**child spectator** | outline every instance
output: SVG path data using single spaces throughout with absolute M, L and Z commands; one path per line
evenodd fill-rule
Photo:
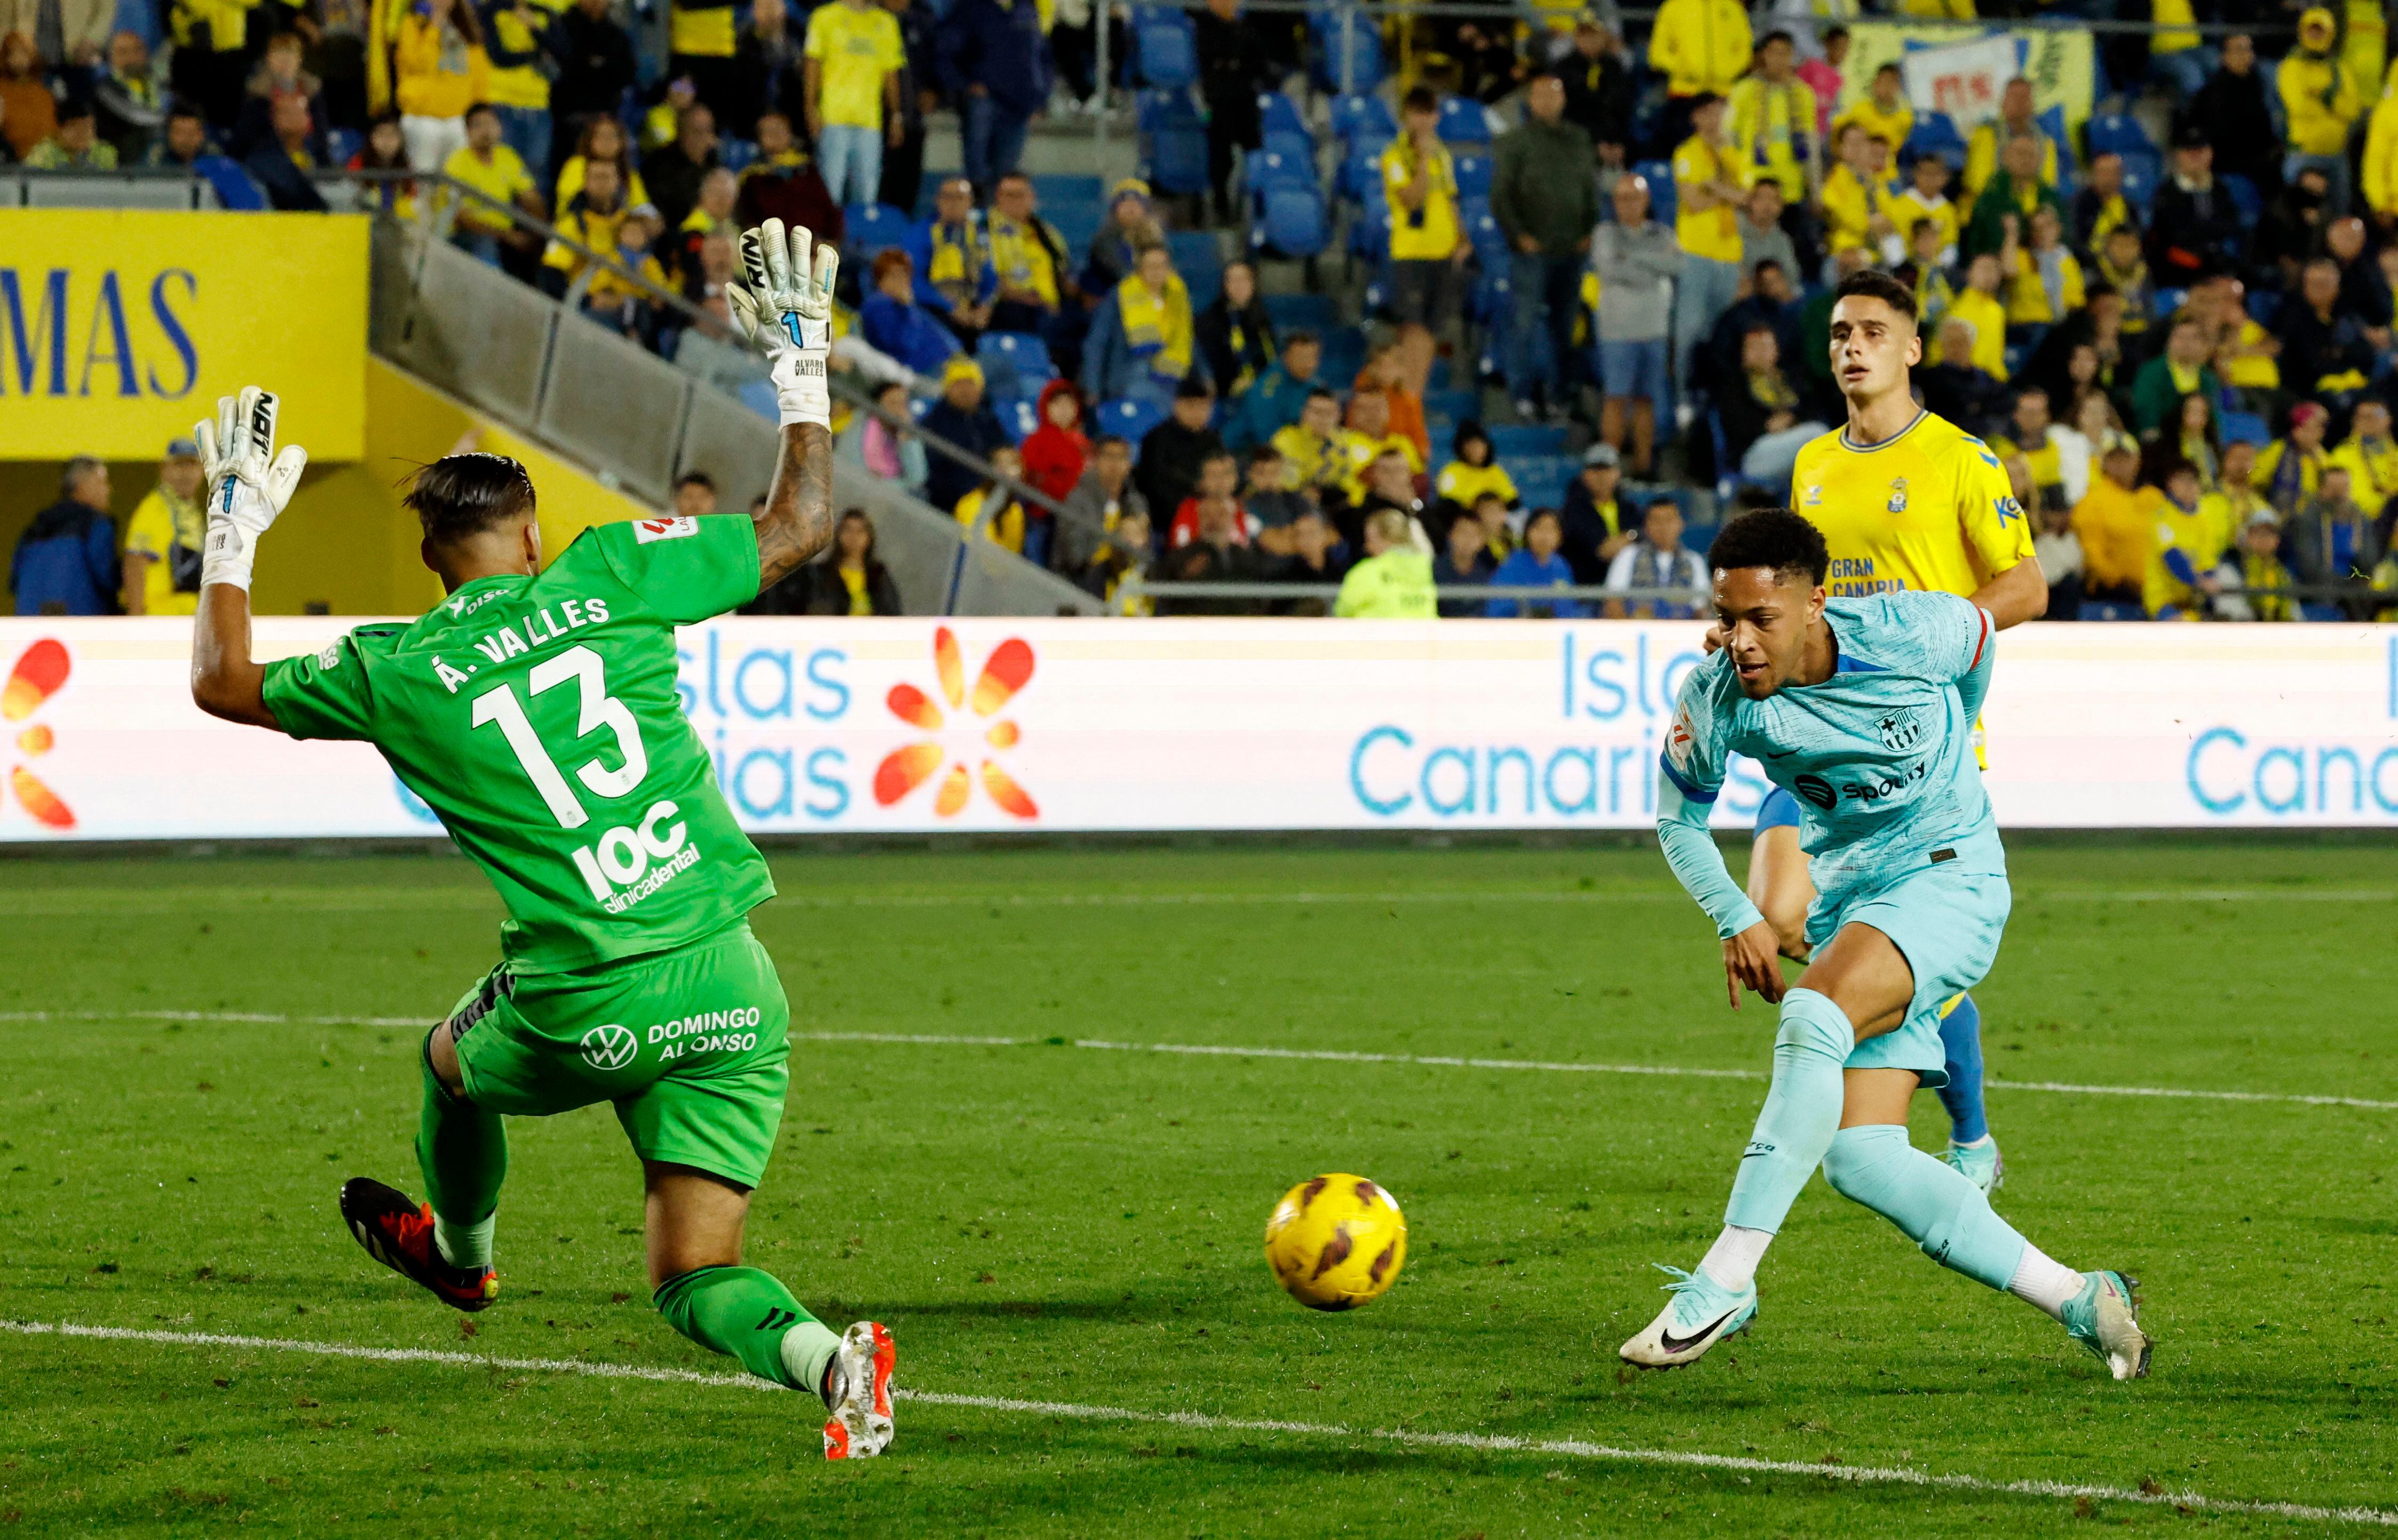
M 1948 320 L 1962 322 L 1971 329 L 1972 344 L 1971 363 L 1993 379 L 2003 382 L 2009 378 L 2005 361 L 2006 312 L 1999 298 L 2003 270 L 1998 249 L 1977 253 L 1968 263 L 1965 289 L 1957 294 L 1948 310 Z
M 117 168 L 116 148 L 98 138 L 96 114 L 88 98 L 72 97 L 59 112 L 56 130 L 24 158 L 29 169 L 65 171 L 104 171 Z
M 2290 577 L 2279 556 L 2280 526 L 2270 509 L 2253 513 L 2243 529 L 2237 549 L 2227 556 L 2216 570 L 2218 591 L 2212 605 L 2217 619 L 2239 622 L 2287 622 L 2300 619 L 2299 607 L 2289 596 Z
M 1605 586 L 1619 593 L 1649 589 L 1704 590 L 1709 583 L 1704 559 L 1679 543 L 1684 523 L 1677 502 L 1670 498 L 1658 498 L 1649 505 L 1643 516 L 1641 539 L 1620 552 L 1610 566 Z M 1654 599 L 1628 600 L 1610 598 L 1604 608 L 1608 618 L 1686 620 L 1697 612 L 1694 602 Z
M 1145 551 L 1148 534 L 1146 500 L 1131 483 L 1132 446 L 1121 435 L 1106 435 L 1098 439 L 1084 478 L 1064 501 L 1064 511 L 1058 518 L 1051 549 L 1051 567 L 1072 581 L 1083 582 L 1103 545 L 1126 516 L 1138 512 L 1143 519 L 1142 547 Z
M 727 233 L 737 239 L 740 230 L 734 216 L 740 181 L 733 171 L 721 167 L 711 168 L 700 181 L 695 205 L 680 222 L 674 244 L 674 266 L 686 281 L 700 269 L 700 249 L 710 235 Z
M 1949 174 L 1947 162 L 1938 154 L 1927 151 L 1919 154 L 1912 165 L 1910 186 L 1889 200 L 1886 206 L 1894 226 L 1911 238 L 1920 221 L 1930 220 L 1941 236 L 1933 258 L 1940 266 L 1951 265 L 1957 261 L 1962 221 L 1955 204 L 1946 195 Z
M 913 495 L 923 496 L 927 474 L 926 450 L 921 439 L 906 427 L 893 427 L 873 412 L 859 412 L 837 444 L 837 454 L 877 479 L 897 484 Z M 909 399 L 904 383 L 890 380 L 876 389 L 873 401 L 882 411 L 903 422 L 910 421 Z
M 1083 587 L 1101 597 L 1111 614 L 1131 617 L 1154 616 L 1154 601 L 1146 596 L 1120 595 L 1127 583 L 1137 583 L 1147 576 L 1152 549 L 1151 519 L 1144 506 L 1127 506 L 1102 540 L 1083 578 Z
M 1558 552 L 1563 529 L 1555 509 L 1535 509 L 1525 525 L 1523 547 L 1505 557 L 1490 579 L 1491 585 L 1529 589 L 1554 589 L 1573 586 L 1572 568 Z M 1539 602 L 1495 598 L 1488 601 L 1484 613 L 1490 618 L 1530 618 L 1582 619 L 1588 617 L 1588 607 L 1574 599 L 1559 598 Z
M 1201 538 L 1203 520 L 1214 504 L 1229 505 L 1232 514 L 1221 542 L 1244 546 L 1251 544 L 1259 528 L 1238 502 L 1236 494 L 1239 483 L 1238 463 L 1229 450 L 1219 450 L 1204 461 L 1196 485 L 1178 507 L 1166 532 L 1167 550 L 1178 550 Z
M 1485 533 L 1479 521 L 1469 513 L 1461 513 L 1448 526 L 1444 552 L 1434 562 L 1434 581 L 1438 587 L 1488 585 L 1498 566 L 1487 549 Z M 1440 598 L 1437 611 L 1443 618 L 1461 618 L 1483 613 L 1484 601 L 1467 598 Z
M 362 148 L 349 159 L 347 170 L 411 170 L 403 137 L 396 115 L 385 114 L 375 119 L 367 131 Z M 357 195 L 361 209 L 388 213 L 402 221 L 412 221 L 417 213 L 413 181 L 378 180 L 357 183 Z M 179 113 L 169 118 L 168 140 L 170 146 L 180 126 L 197 123 Z
M 1071 381 L 1052 380 L 1041 390 L 1036 409 L 1041 423 L 1024 441 L 1021 448 L 1026 481 L 1045 496 L 1062 502 L 1084 477 L 1090 452 L 1090 441 L 1082 430 L 1083 400 Z
M 1450 516 L 1472 509 L 1481 494 L 1496 493 L 1509 509 L 1519 504 L 1520 495 L 1506 469 L 1495 461 L 1489 437 L 1479 422 L 1468 420 L 1460 424 L 1453 437 L 1453 459 L 1440 470 L 1435 483 L 1435 496 L 1448 507 L 1442 511 Z
M 1470 510 L 1471 520 L 1481 529 L 1485 549 L 1494 565 L 1502 562 L 1521 547 L 1523 531 L 1528 524 L 1528 516 L 1516 515 L 1494 493 L 1485 492 L 1475 500 Z M 1560 518 L 1561 550 L 1563 523 Z
M 1305 498 L 1287 486 L 1287 470 L 1280 451 L 1269 443 L 1249 450 L 1246 477 L 1241 495 L 1243 504 L 1258 527 L 1260 547 L 1275 556 L 1290 555 L 1290 529 L 1311 507 Z
M 1025 553 L 1027 518 L 1024 506 L 1010 489 L 1004 488 L 996 477 L 987 476 L 959 499 L 954 508 L 954 517 L 971 534 L 979 522 L 983 535 L 1010 552 Z M 1012 446 L 1002 444 L 991 447 L 986 455 L 993 470 L 1007 478 L 1021 479 L 1024 468 L 1020 452 Z

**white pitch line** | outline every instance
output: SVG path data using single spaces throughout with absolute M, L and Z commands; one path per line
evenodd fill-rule
M 1080 1050 L 1219 1057 L 1383 1064 L 1498 1071 L 1769 1080 L 1767 1072 L 1748 1069 L 1526 1060 L 1240 1045 L 1133 1043 L 1077 1038 L 1055 1045 L 1047 1039 L 980 1036 L 858 1032 L 792 1032 L 791 1041 L 929 1046 L 1024 1047 L 1070 1046 Z M 2398 1102 L 2329 1095 L 2163 1087 L 2122 1086 L 1988 1078 L 1989 1089 L 2069 1094 L 2347 1107 L 2372 1111 L 2398 1111 Z M 0 1012 L 0 1024 L 58 1021 L 152 1021 L 262 1024 L 424 1027 L 435 1018 L 160 1011 L 32 1011 Z
M 2398 1512 L 2361 1506 L 2335 1507 L 2032 1480 L 2008 1480 L 1897 1467 L 1854 1466 L 1610 1445 L 1577 1440 L 1533 1440 L 1494 1435 L 1381 1428 L 1044 1401 L 895 1387 L 895 1399 L 920 1404 L 1086 1421 L 1171 1426 L 1206 1432 L 1264 1433 L 1384 1443 L 1405 1448 L 1531 1454 L 1610 1463 L 1816 1479 L 1863 1485 L 1889 1485 L 2052 1500 L 2086 1499 L 2208 1512 L 2398 1528 Z M 411 1363 L 774 1391 L 784 1387 L 748 1375 L 576 1359 L 511 1359 L 431 1349 L 377 1347 L 269 1337 L 119 1328 L 0 1319 L 0 1330 L 18 1334 L 280 1352 L 380 1362 Z
M 790 1033 L 792 1040 L 834 1042 L 1008 1047 L 1068 1046 L 1084 1050 L 1207 1056 L 1386 1064 L 1486 1070 L 1767 1080 L 1768 1072 L 1746 1069 L 1519 1060 L 1258 1046 L 1117 1042 L 1098 1039 L 1071 1039 L 1056 1045 L 1046 1039 L 871 1033 Z M 2342 1106 L 2378 1111 L 2398 1111 L 2398 1102 L 2321 1095 L 2177 1088 L 2094 1085 L 1988 1078 L 1988 1089 L 2080 1094 Z

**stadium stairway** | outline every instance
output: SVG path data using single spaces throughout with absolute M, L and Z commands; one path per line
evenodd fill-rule
M 767 489 L 778 453 L 775 421 L 629 341 L 586 322 L 555 301 L 405 223 L 378 219 L 373 232 L 370 340 L 375 356 L 389 367 L 534 443 L 647 511 L 662 511 L 676 477 L 703 469 L 716 480 L 720 508 L 741 512 Z M 896 487 L 836 462 L 836 504 L 866 508 L 876 522 L 879 555 L 891 569 L 909 613 L 1019 614 L 1098 613 L 1099 602 L 1071 584 L 987 540 L 968 540 L 953 519 Z

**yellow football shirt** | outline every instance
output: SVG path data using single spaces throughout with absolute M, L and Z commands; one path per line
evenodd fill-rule
M 1391 203 L 1390 254 L 1394 261 L 1447 261 L 1454 254 L 1459 237 L 1456 183 L 1452 159 L 1444 146 L 1429 167 L 1422 208 L 1412 215 L 1399 201 L 1399 194 L 1413 181 L 1417 169 L 1412 144 L 1403 136 L 1385 149 L 1381 157 L 1381 170 Z
M 2193 509 L 2184 510 L 2167 499 L 2157 511 L 2157 525 L 2143 580 L 2143 602 L 2151 619 L 2170 606 L 2190 619 L 2198 593 L 2175 574 L 2168 564 L 2167 552 L 2179 551 L 2194 572 L 2203 575 L 2215 570 L 2230 541 L 2228 502 L 2219 496 L 2201 498 Z
M 505 142 L 493 145 L 487 162 L 467 145 L 455 149 L 442 165 L 443 173 L 505 206 L 513 205 L 520 193 L 536 191 L 536 186 L 518 153 Z M 493 233 L 511 230 L 513 222 L 502 212 L 474 199 L 460 199 L 456 225 L 472 231 Z
M 821 73 L 819 108 L 825 124 L 882 127 L 884 75 L 904 67 L 905 56 L 896 18 L 877 4 L 859 10 L 839 0 L 817 7 L 809 19 L 804 46 L 804 57 L 818 60 Z
M 149 558 L 143 575 L 144 612 L 154 615 L 191 615 L 196 611 L 198 560 L 205 535 L 205 516 L 197 502 L 177 499 L 162 486 L 153 489 L 138 506 L 128 525 L 125 553 Z M 192 587 L 182 589 L 177 578 L 187 573 Z
M 1884 209 L 1911 252 L 1914 230 L 1919 221 L 1929 218 L 1940 229 L 1945 260 L 1952 260 L 1961 235 L 1960 217 L 1956 204 L 1943 194 L 1931 201 L 1911 185 L 1884 202 Z
M 1671 164 L 1677 189 L 1677 235 L 1685 254 L 1734 264 L 1743 257 L 1735 208 L 1727 202 L 1703 210 L 1693 208 L 1692 189 L 1701 184 L 1720 181 L 1741 189 L 1750 186 L 1753 180 L 1736 150 L 1728 144 L 1719 151 L 1695 133 L 1677 149 Z
M 1845 427 L 1824 435 L 1801 448 L 1793 469 L 1793 506 L 1825 533 L 1831 559 L 1827 588 L 1832 596 L 1865 596 L 1894 591 L 1933 591 L 1970 596 L 1994 577 L 2033 556 L 2030 525 L 1997 457 L 1982 441 L 1925 410 L 1904 431 L 1881 444 L 1861 449 L 1849 443 Z

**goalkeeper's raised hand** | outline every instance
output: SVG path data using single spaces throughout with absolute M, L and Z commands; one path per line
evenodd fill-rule
M 808 424 L 829 427 L 830 407 L 827 364 L 831 340 L 833 294 L 840 252 L 830 244 L 816 244 L 808 229 L 770 219 L 742 235 L 741 248 L 747 283 L 729 286 L 728 302 L 748 342 L 766 357 L 777 394 L 781 425 Z
M 275 450 L 278 396 L 256 387 L 245 387 L 238 395 L 221 398 L 215 422 L 201 421 L 194 430 L 202 462 L 207 496 L 208 528 L 203 557 L 202 584 L 226 583 L 247 591 L 250 585 L 256 543 L 287 504 L 305 466 L 307 452 L 297 444 Z

